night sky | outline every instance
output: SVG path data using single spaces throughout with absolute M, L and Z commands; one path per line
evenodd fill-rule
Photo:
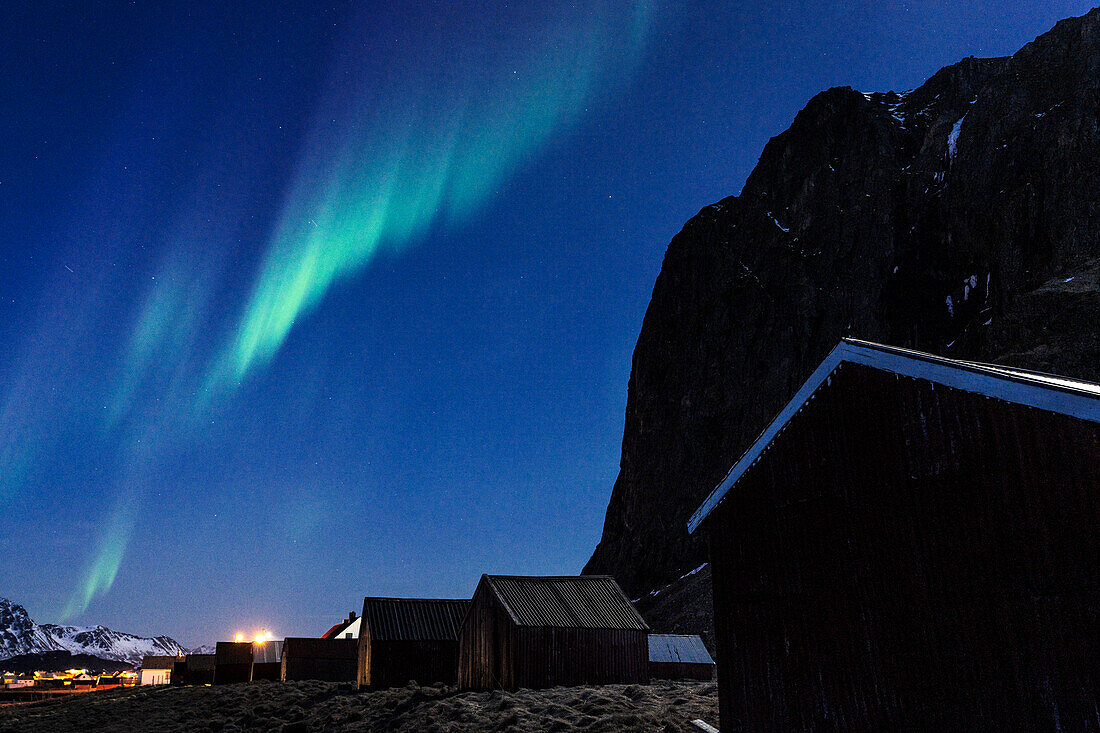
M 666 244 L 700 207 L 739 191 L 767 139 L 784 130 L 813 93 L 838 84 L 869 91 L 907 90 L 961 57 L 1005 55 L 1091 3 L 1066 0 L 987 2 L 411 3 L 58 3 L 20 0 L 0 4 L 0 535 L 0 594 L 25 605 L 35 619 L 166 635 L 192 646 L 267 627 L 276 635 L 318 635 L 370 595 L 470 596 L 481 573 L 570 574 L 578 572 L 597 542 L 618 463 L 631 354 Z

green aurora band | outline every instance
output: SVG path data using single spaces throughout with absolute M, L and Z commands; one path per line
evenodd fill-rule
M 459 224 L 486 205 L 512 175 L 552 138 L 576 121 L 606 85 L 628 75 L 642 55 L 652 23 L 650 7 L 643 2 L 626 9 L 615 3 L 588 4 L 553 29 L 537 29 L 542 47 L 519 64 L 513 59 L 488 71 L 474 62 L 459 65 L 432 87 L 414 73 L 394 85 L 395 93 L 370 105 L 360 105 L 344 123 L 339 155 L 305 161 L 283 208 L 258 277 L 235 332 L 209 374 L 207 385 L 218 392 L 228 391 L 277 352 L 297 320 L 313 308 L 336 281 L 356 274 L 383 251 L 399 252 L 423 235 L 436 220 Z M 322 150 L 332 131 L 322 125 L 315 133 L 310 149 Z
M 442 62 L 435 70 L 410 66 L 392 72 L 387 90 L 330 99 L 318 117 L 270 238 L 263 261 L 235 326 L 198 380 L 186 379 L 184 362 L 193 362 L 198 319 L 216 309 L 201 299 L 217 291 L 209 282 L 188 282 L 190 273 L 170 260 L 147 296 L 119 362 L 121 366 L 105 417 L 105 430 L 116 431 L 126 422 L 147 426 L 123 441 L 134 452 L 142 434 L 141 459 L 156 460 L 151 442 L 162 444 L 187 437 L 160 431 L 180 432 L 166 416 L 203 416 L 221 400 L 230 399 L 245 378 L 272 360 L 298 319 L 313 310 L 336 281 L 353 277 L 383 252 L 399 253 L 422 237 L 433 224 L 459 225 L 484 208 L 523 165 L 628 77 L 641 59 L 654 24 L 654 12 L 648 1 L 625 5 L 597 0 L 577 5 L 550 27 L 527 28 L 520 45 L 538 44 L 534 50 L 510 48 L 504 40 Z M 63 621 L 83 613 L 95 597 L 109 591 L 121 564 L 141 499 L 139 491 L 127 490 L 110 516 L 86 571 L 63 612 Z M 139 395 L 148 390 L 162 394 L 157 415 L 136 407 Z M 153 373 L 164 363 L 178 365 L 167 377 Z

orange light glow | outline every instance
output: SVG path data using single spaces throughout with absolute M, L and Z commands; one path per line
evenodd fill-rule
M 262 644 L 268 640 L 268 635 L 266 630 L 261 630 L 261 632 L 257 634 L 254 640 L 257 643 Z
M 236 633 L 234 637 L 234 641 L 237 642 L 243 642 L 245 641 L 245 637 L 243 633 Z

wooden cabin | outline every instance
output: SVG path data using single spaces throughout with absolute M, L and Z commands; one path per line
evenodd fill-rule
M 1095 730 L 1100 689 L 1100 385 L 999 366 L 958 361 L 866 342 L 845 340 L 837 346 L 689 520 L 690 531 L 704 527 L 709 535 L 722 730 Z
M 173 655 L 147 655 L 142 658 L 140 685 L 166 685 L 178 680 L 173 680 L 173 673 L 176 662 L 181 659 Z
M 185 658 L 185 666 L 183 677 L 183 684 L 213 684 L 214 677 L 216 654 L 188 654 Z
M 252 642 L 216 642 L 215 667 L 213 684 L 229 684 L 251 681 L 253 655 Z
M 611 576 L 528 577 L 483 575 L 475 592 L 470 610 L 462 625 L 459 640 L 459 687 L 473 690 L 533 688 L 594 684 L 639 683 L 648 682 L 648 627 Z
M 458 630 L 471 601 L 463 599 L 368 598 L 364 599 L 360 628 L 358 654 L 358 689 L 402 686 L 413 680 L 423 685 L 441 682 L 454 685 L 457 673 Z
M 336 682 L 357 682 L 358 652 L 359 640 L 354 638 L 304 638 L 290 637 L 284 640 L 280 678 L 284 681 L 317 680 Z
M 715 663 L 699 635 L 662 634 L 649 634 L 648 639 L 648 670 L 650 679 L 687 679 L 712 680 L 715 672 Z

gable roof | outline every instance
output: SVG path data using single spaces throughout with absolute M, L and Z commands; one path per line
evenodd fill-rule
M 357 617 L 353 611 L 349 613 L 348 617 L 329 628 L 325 633 L 319 637 L 323 639 L 338 638 L 344 634 L 352 625 L 355 625 L 355 633 L 358 634 L 358 622 L 361 617 Z
M 611 576 L 515 576 L 483 575 L 482 580 L 501 602 L 515 624 L 522 626 L 569 628 L 599 628 L 645 630 L 649 628 Z
M 657 663 L 674 663 L 715 664 L 699 635 L 659 634 L 650 634 L 648 638 L 649 661 Z
M 371 640 L 396 641 L 457 641 L 460 625 L 471 601 L 464 599 L 431 599 L 366 597 L 364 601 L 362 616 L 364 620 L 360 628 L 360 636 L 366 635 L 368 629 Z
M 791 419 L 843 362 L 859 364 L 908 377 L 926 380 L 952 388 L 1100 423 L 1100 384 L 1032 371 L 976 362 L 949 359 L 921 352 L 854 339 L 843 339 L 817 368 L 779 414 L 737 462 L 689 520 L 688 531 L 693 532 Z
M 318 638 L 329 639 L 336 638 L 338 633 L 347 626 L 347 622 L 341 621 L 331 627 Z

